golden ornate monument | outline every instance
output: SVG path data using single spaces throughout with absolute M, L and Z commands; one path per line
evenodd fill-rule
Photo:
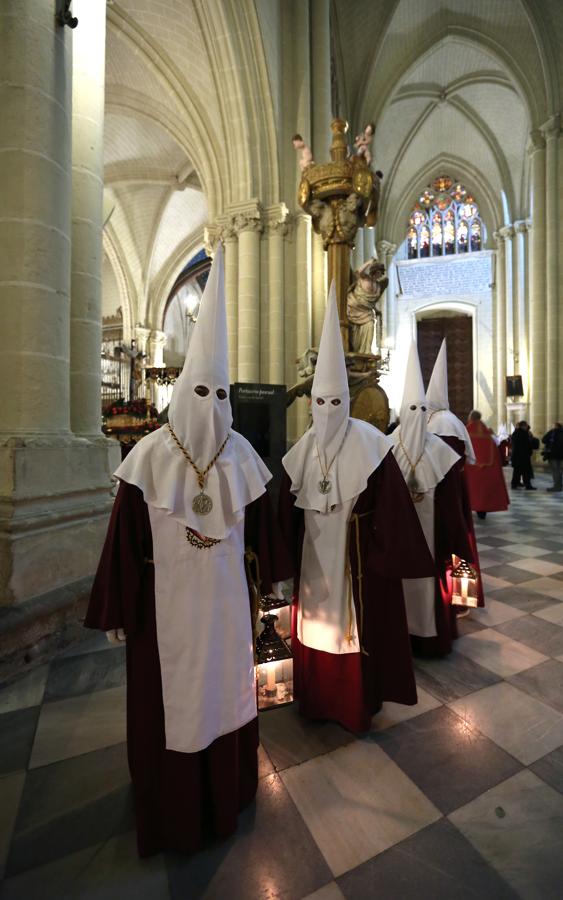
M 324 249 L 328 251 L 328 281 L 335 283 L 342 339 L 346 357 L 351 398 L 351 414 L 375 425 L 384 432 L 389 422 L 389 406 L 386 394 L 378 383 L 382 362 L 381 357 L 370 353 L 351 352 L 350 329 L 347 307 L 351 271 L 350 252 L 354 247 L 357 228 L 376 225 L 380 194 L 380 178 L 371 168 L 364 153 L 350 156 L 346 136 L 348 125 L 343 119 L 336 118 L 330 123 L 333 135 L 330 150 L 331 162 L 318 164 L 313 161 L 304 167 L 298 190 L 298 202 L 305 212 L 311 215 L 314 230 L 322 236 Z M 306 380 L 295 385 L 288 393 L 288 403 L 292 403 L 296 396 L 310 394 L 316 357 L 315 349 L 311 348 L 301 359 L 301 374 L 307 375 Z

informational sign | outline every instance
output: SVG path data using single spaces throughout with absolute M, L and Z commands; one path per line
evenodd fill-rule
M 233 412 L 233 427 L 249 441 L 274 475 L 274 489 L 278 486 L 281 475 L 281 459 L 286 451 L 286 396 L 287 390 L 285 385 L 278 385 L 254 383 L 235 383 L 231 388 L 231 404 Z

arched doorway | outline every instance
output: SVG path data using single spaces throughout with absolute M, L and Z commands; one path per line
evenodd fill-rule
M 419 355 L 425 388 L 427 387 L 442 340 L 447 339 L 449 407 L 464 423 L 473 407 L 473 325 L 472 316 L 460 312 L 441 310 L 425 314 L 417 319 L 417 340 Z

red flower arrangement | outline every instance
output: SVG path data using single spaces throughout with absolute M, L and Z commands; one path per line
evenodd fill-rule
M 102 414 L 105 419 L 111 419 L 112 416 L 125 415 L 145 419 L 156 419 L 158 415 L 156 407 L 152 404 L 148 404 L 146 399 L 138 399 L 126 401 L 122 398 L 113 402 L 106 404 L 102 409 Z

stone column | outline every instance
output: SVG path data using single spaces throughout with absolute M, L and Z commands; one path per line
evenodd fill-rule
M 375 233 L 374 228 L 365 226 L 363 229 L 363 238 L 364 242 L 363 251 L 364 262 L 375 256 Z
M 71 263 L 71 349 L 70 358 L 71 428 L 77 435 L 100 436 L 100 409 L 101 375 L 100 358 L 102 330 L 102 289 L 103 167 L 103 129 L 104 117 L 106 0 L 73 0 L 73 14 L 79 18 L 79 26 L 73 32 L 72 147 L 72 240 Z
M 54 4 L 38 0 L 4 0 L 0 5 L 0 32 L 3 41 L 0 56 L 0 95 L 2 99 L 0 191 L 2 207 L 0 223 L 0 376 L 5 392 L 0 431 L 5 436 L 69 433 L 70 210 L 71 194 L 71 84 L 72 36 L 70 30 L 55 26 Z
M 515 374 L 522 374 L 525 396 L 529 395 L 528 348 L 527 295 L 527 242 L 528 226 L 526 221 L 522 220 L 514 222 L 515 237 L 513 241 L 513 284 L 514 324 Z
M 543 424 L 547 428 L 548 424 L 557 419 L 561 400 L 559 396 L 559 374 L 562 364 L 559 352 L 559 318 L 563 313 L 559 308 L 558 297 L 559 284 L 558 273 L 559 258 L 561 251 L 559 240 L 558 165 L 558 142 L 560 131 L 560 115 L 551 117 L 542 128 L 546 143 L 545 158 L 545 213 L 546 231 L 545 235 L 546 269 L 546 370 L 545 393 L 545 418 Z
M 504 284 L 505 294 L 506 326 L 506 356 L 507 374 L 516 374 L 516 364 L 518 357 L 518 329 L 517 312 L 514 307 L 515 302 L 513 272 L 514 251 L 513 242 L 515 231 L 513 225 L 507 225 L 498 230 L 504 239 L 504 250 L 505 272 Z M 516 327 L 516 339 L 514 331 Z
M 493 233 L 497 246 L 494 302 L 495 310 L 494 318 L 495 326 L 495 356 L 496 360 L 495 379 L 496 425 L 506 420 L 506 403 L 505 380 L 507 365 L 506 300 L 506 269 L 505 236 L 502 229 Z
M 311 69 L 311 105 L 312 127 L 312 146 L 318 162 L 327 159 L 331 136 L 331 69 L 330 4 L 329 0 L 310 0 Z M 322 237 L 313 232 L 311 236 L 312 244 L 311 250 L 312 312 L 312 344 L 317 347 L 320 341 L 326 306 L 327 292 L 327 254 L 322 245 Z
M 150 367 L 164 367 L 164 350 L 167 340 L 166 332 L 159 330 L 151 330 L 148 342 L 148 358 L 147 362 Z
M 311 222 L 310 217 L 299 213 L 296 217 L 295 240 L 296 268 L 296 350 L 299 359 L 311 345 L 311 285 L 310 242 Z M 297 436 L 303 434 L 307 427 L 308 421 L 308 411 L 305 399 L 295 401 L 297 405 Z
M 238 239 L 235 227 L 231 224 L 224 227 L 222 231 L 222 238 L 225 249 L 225 288 L 227 312 L 227 322 L 229 357 L 229 370 L 231 383 L 235 383 L 238 379 Z
M 530 261 L 531 275 L 530 324 L 530 418 L 533 430 L 538 433 L 545 429 L 548 417 L 546 404 L 547 392 L 546 342 L 547 338 L 546 277 L 546 247 L 545 188 L 546 184 L 545 159 L 546 155 L 545 141 L 540 132 L 535 131 L 530 134 L 529 150 L 531 161 L 532 224 Z
M 56 24 L 56 3 L 42 0 L 5 0 L 0 4 L 2 124 L 0 128 L 2 218 L 0 222 L 0 375 L 6 390 L 0 426 L 0 604 L 27 604 L 27 615 L 7 613 L 4 622 L 12 642 L 10 651 L 38 653 L 69 614 L 76 622 L 89 591 L 111 505 L 110 474 L 119 462 L 119 446 L 100 435 L 100 392 L 98 387 L 96 410 L 97 441 L 93 443 L 70 433 L 70 285 L 72 30 Z M 100 342 L 95 360 L 100 373 Z M 92 414 L 88 428 L 95 428 Z
M 260 378 L 260 238 L 263 226 L 259 209 L 255 208 L 248 212 L 237 214 L 236 224 L 239 235 L 238 276 L 238 378 L 241 382 L 258 382 Z
M 384 342 L 387 348 L 394 347 L 395 342 L 396 320 L 396 287 L 395 278 L 396 274 L 393 259 L 397 249 L 397 245 L 381 239 L 377 244 L 376 248 L 378 258 L 385 267 L 389 282 L 384 296 L 383 305 L 383 336 Z
M 287 221 L 288 211 L 284 203 L 268 211 L 268 229 L 267 234 L 268 256 L 268 292 L 269 296 L 268 347 L 269 366 L 268 377 L 271 383 L 284 384 L 285 380 L 284 279 L 284 238 L 288 230 L 288 225 Z

